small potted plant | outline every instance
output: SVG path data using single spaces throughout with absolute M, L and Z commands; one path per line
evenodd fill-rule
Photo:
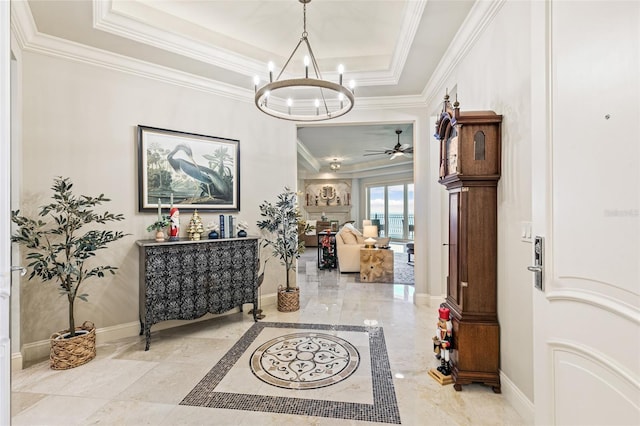
M 28 280 L 37 277 L 44 282 L 52 281 L 58 284 L 61 294 L 66 296 L 68 303 L 68 313 L 69 329 L 51 335 L 50 365 L 52 369 L 68 369 L 84 364 L 95 357 L 95 325 L 86 320 L 81 327 L 75 327 L 74 304 L 76 298 L 87 301 L 88 294 L 79 292 L 86 280 L 95 277 L 102 278 L 107 272 L 114 274 L 117 267 L 105 265 L 95 265 L 94 261 L 97 250 L 106 248 L 108 244 L 123 238 L 125 233 L 101 229 L 84 230 L 86 225 L 103 225 L 109 222 L 124 220 L 124 215 L 107 212 L 101 213 L 94 212 L 94 208 L 110 200 L 102 194 L 96 197 L 82 195 L 77 196 L 72 193 L 73 185 L 68 178 L 54 178 L 52 202 L 40 207 L 39 217 L 35 219 L 21 215 L 19 210 L 12 211 L 11 219 L 18 227 L 16 233 L 12 235 L 11 240 L 27 247 L 26 259 L 30 261 L 27 268 L 31 270 Z M 39 218 L 51 218 L 47 223 Z
M 156 232 L 155 236 L 155 240 L 159 242 L 165 241 L 165 236 L 164 231 L 170 224 L 170 217 L 167 215 L 163 215 L 159 214 L 157 220 L 152 224 L 147 227 L 147 232 L 155 231 Z
M 256 224 L 264 233 L 263 247 L 271 247 L 273 256 L 278 258 L 285 269 L 285 286 L 279 285 L 277 302 L 278 310 L 282 312 L 290 312 L 299 310 L 299 288 L 290 285 L 290 273 L 296 269 L 296 261 L 304 251 L 304 242 L 298 239 L 298 228 L 301 221 L 301 216 L 297 207 L 297 194 L 286 187 L 283 192 L 278 195 L 275 203 L 264 201 L 259 207 L 262 218 Z

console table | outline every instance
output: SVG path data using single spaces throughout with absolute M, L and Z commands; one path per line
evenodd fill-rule
M 141 328 L 140 335 L 144 334 L 146 339 L 145 351 L 150 348 L 150 330 L 151 326 L 162 321 L 177 319 L 182 320 L 191 320 L 199 318 L 207 313 L 220 314 L 237 307 L 241 310 L 244 303 L 253 303 L 253 317 L 256 322 L 257 300 L 257 269 L 259 257 L 257 236 L 244 238 L 214 239 L 196 241 L 156 242 L 152 240 L 138 240 L 140 263 L 139 296 L 139 316 Z

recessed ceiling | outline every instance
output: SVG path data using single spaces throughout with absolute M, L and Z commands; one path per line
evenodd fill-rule
M 12 19 L 31 15 L 39 34 L 114 53 L 207 79 L 226 90 L 235 90 L 235 95 L 252 99 L 254 75 L 267 76 L 266 63 L 271 60 L 281 68 L 300 38 L 302 30 L 302 4 L 297 0 L 215 0 L 207 1 L 129 0 L 125 1 L 103 0 L 82 1 L 72 0 L 30 0 L 26 2 L 12 2 L 11 7 L 22 12 L 12 14 Z M 361 103 L 420 101 L 435 69 L 476 0 L 313 0 L 307 6 L 307 32 L 324 78 L 337 80 L 336 67 L 340 62 L 346 67 L 345 78 L 357 81 L 355 109 Z M 414 143 L 410 124 L 394 123 L 377 126 L 325 126 L 299 129 L 299 139 L 323 166 L 328 166 L 329 158 L 344 158 L 343 170 L 359 161 L 377 167 L 391 163 L 388 159 L 374 159 L 360 156 L 364 149 L 391 147 L 396 143 L 395 129 L 403 126 L 402 143 Z M 15 28 L 29 24 L 12 22 Z M 295 66 L 286 70 L 295 74 Z
M 392 159 L 387 154 L 365 155 L 372 153 L 368 150 L 381 150 L 392 149 L 399 140 L 395 130 L 401 130 L 400 139 L 401 144 L 414 145 L 413 128 L 412 123 L 388 123 L 376 125 L 351 125 L 299 127 L 297 133 L 299 142 L 302 146 L 302 151 L 310 153 L 318 162 L 320 169 L 316 172 L 330 172 L 329 165 L 335 159 L 341 163 L 340 173 L 351 173 L 392 168 L 397 169 L 400 165 L 411 170 L 413 162 L 412 156 L 402 156 Z M 303 168 L 312 173 L 317 170 L 311 169 L 307 162 L 299 161 L 299 168 Z

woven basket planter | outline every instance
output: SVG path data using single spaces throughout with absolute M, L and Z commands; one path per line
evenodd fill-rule
M 82 333 L 70 338 L 62 337 L 68 334 L 68 330 L 52 334 L 50 341 L 50 368 L 56 370 L 61 370 L 73 368 L 84 364 L 93 359 L 96 355 L 96 348 L 95 339 L 96 333 L 94 324 L 89 321 L 85 321 L 81 327 L 76 327 L 76 332 Z
M 283 312 L 293 312 L 299 310 L 299 299 L 300 291 L 299 287 L 291 288 L 291 290 L 287 292 L 286 287 L 279 286 L 277 296 L 277 307 L 278 311 Z

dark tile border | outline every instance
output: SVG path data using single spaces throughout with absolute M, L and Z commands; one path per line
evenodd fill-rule
M 397 424 L 401 424 L 400 416 L 382 327 L 364 327 L 360 326 L 262 322 L 256 322 L 179 404 L 181 405 L 290 414 Z M 235 364 L 263 329 L 268 327 L 278 328 L 365 332 L 369 334 L 373 396 L 373 404 L 369 404 L 316 400 L 296 398 L 216 392 L 215 388 Z

